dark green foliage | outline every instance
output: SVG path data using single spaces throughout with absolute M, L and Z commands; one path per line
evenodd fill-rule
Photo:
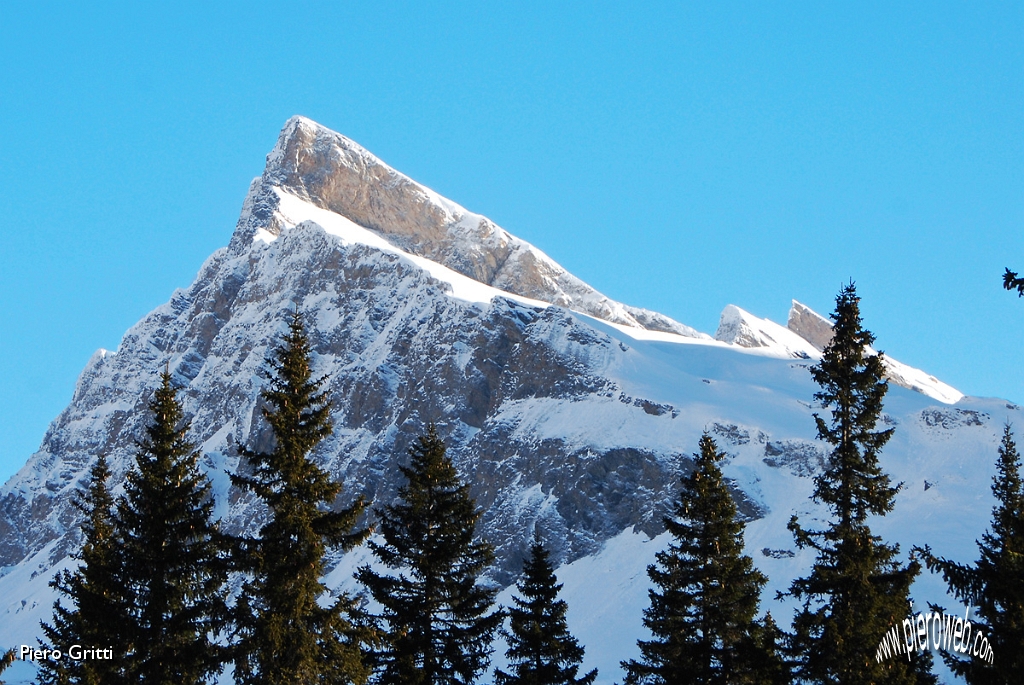
M 375 555 L 387 568 L 396 570 L 398 575 L 382 575 L 364 565 L 356 575 L 382 607 L 381 622 L 387 626 L 383 647 L 375 654 L 378 682 L 388 685 L 451 685 L 471 683 L 488 667 L 492 636 L 502 621 L 502 613 L 491 610 L 495 591 L 478 584 L 479 576 L 494 559 L 491 546 L 473 539 L 480 514 L 446 453 L 445 445 L 432 425 L 410 450 L 411 464 L 400 469 L 409 482 L 399 490 L 399 502 L 380 511 L 380 530 L 384 544 L 369 543 Z
M 110 471 L 105 458 L 101 455 L 92 469 L 89 489 L 74 502 L 86 517 L 82 527 L 84 540 L 82 549 L 76 557 L 82 564 L 74 571 L 66 570 L 56 575 L 49 585 L 69 600 L 71 605 L 66 608 L 59 599 L 54 605 L 53 624 L 41 624 L 46 643 L 40 646 L 66 651 L 70 645 L 79 644 L 92 648 L 112 649 L 112 660 L 73 661 L 69 659 L 40 661 L 39 682 L 45 685 L 77 683 L 89 684 L 126 682 L 123 671 L 123 632 L 127 623 L 127 613 L 121 577 L 119 546 L 115 538 L 112 516 L 113 499 L 107 487 Z
M 209 483 L 198 467 L 199 454 L 186 438 L 189 423 L 185 421 L 169 373 L 165 371 L 149 407 L 154 417 L 136 454 L 136 467 L 127 476 L 124 495 L 117 503 L 114 525 L 122 559 L 121 578 L 129 616 L 120 644 L 114 645 L 115 650 L 125 652 L 127 682 L 178 685 L 206 682 L 220 670 L 222 654 L 212 639 L 224 620 L 224 585 L 226 571 L 219 532 L 212 518 L 213 505 Z
M 342 593 L 328 608 L 317 602 L 328 590 L 322 582 L 325 551 L 335 546 L 347 551 L 364 540 L 369 531 L 353 529 L 365 506 L 361 499 L 345 509 L 331 510 L 342 487 L 308 457 L 313 450 L 332 430 L 324 388 L 327 378 L 312 378 L 311 353 L 300 315 L 296 311 L 282 344 L 268 362 L 274 373 L 269 387 L 262 395 L 266 405 L 262 412 L 274 434 L 274 448 L 268 453 L 241 450 L 254 471 L 251 476 L 232 476 L 233 484 L 256 494 L 269 508 L 269 521 L 263 526 L 258 539 L 240 541 L 241 567 L 249 576 L 237 605 L 237 625 L 240 638 L 235 657 L 235 680 L 242 684 L 305 685 L 316 683 L 362 683 L 369 675 L 363 662 L 362 645 L 367 633 L 355 625 L 356 600 Z
M 1006 268 L 1003 277 L 1003 288 L 1010 291 L 1017 289 L 1019 297 L 1024 296 L 1024 278 L 1020 278 L 1016 272 L 1013 272 Z
M 977 629 L 983 633 L 992 645 L 994 656 L 992 666 L 980 659 L 961 660 L 946 652 L 941 654 L 953 672 L 965 678 L 970 685 L 1018 683 L 1024 670 L 1024 574 L 1024 484 L 1021 477 L 1021 461 L 1010 428 L 1005 426 L 997 463 L 998 472 L 992 487 L 997 503 L 993 510 L 991 527 L 978 543 L 980 558 L 974 565 L 964 565 L 942 558 L 936 558 L 928 547 L 920 551 L 930 571 L 940 572 L 954 596 L 976 608 L 980 621 L 972 619 Z
M 798 660 L 797 677 L 813 683 L 919 683 L 915 666 L 897 658 L 877 663 L 874 657 L 879 642 L 888 629 L 907 615 L 910 585 L 920 569 L 916 561 L 904 566 L 898 561 L 899 546 L 888 545 L 871 533 L 867 518 L 891 512 L 899 486 L 894 486 L 878 464 L 878 452 L 892 436 L 892 429 L 875 431 L 887 387 L 881 355 L 870 354 L 866 349 L 875 339 L 862 327 L 856 290 L 851 282 L 836 299 L 834 335 L 811 374 L 822 390 L 814 395 L 821 406 L 832 411 L 829 422 L 815 414 L 818 436 L 832 447 L 825 469 L 815 480 L 814 499 L 827 506 L 832 518 L 823 530 L 805 530 L 793 516 L 789 525 L 799 547 L 812 549 L 818 554 L 808 577 L 794 580 L 788 594 L 804 601 L 793 622 L 792 650 Z
M 784 649 L 785 635 L 778 627 L 769 611 L 762 620 L 758 621 L 753 633 L 754 647 L 754 664 L 750 681 L 762 685 L 789 685 L 793 680 L 791 665 L 783 653 Z
M 566 621 L 567 603 L 557 598 L 562 585 L 558 584 L 546 550 L 539 541 L 531 546 L 531 554 L 525 565 L 523 579 L 516 585 L 521 597 L 513 596 L 514 607 L 509 609 L 510 632 L 505 635 L 509 645 L 507 652 L 511 674 L 496 670 L 495 677 L 496 685 L 590 685 L 598 675 L 596 669 L 579 678 L 577 674 L 584 655 L 584 649 L 569 632 Z
M 767 580 L 742 552 L 744 524 L 737 519 L 737 510 L 717 464 L 722 458 L 713 439 L 705 432 L 700 441 L 700 453 L 695 455 L 694 471 L 682 479 L 682 491 L 673 517 L 664 520 L 674 540 L 667 550 L 657 555 L 657 563 L 647 569 L 655 588 L 649 591 L 651 605 L 644 613 L 644 624 L 653 634 L 652 640 L 638 642 L 643 659 L 622 663 L 628 684 L 723 683 L 763 682 L 761 672 L 771 670 L 772 656 L 769 641 L 774 642 L 774 634 L 763 633 L 754 619 L 758 608 L 760 591 Z

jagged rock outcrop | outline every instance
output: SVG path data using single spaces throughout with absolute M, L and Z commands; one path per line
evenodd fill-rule
M 720 317 L 720 322 L 714 339 L 749 349 L 760 349 L 783 356 L 801 359 L 818 358 L 818 351 L 797 334 L 769 320 L 756 317 L 732 304 L 726 306 Z
M 778 356 L 802 359 L 818 359 L 832 337 L 832 322 L 793 299 L 786 328 L 766 319 L 759 318 L 733 305 L 727 305 L 721 314 L 720 323 L 715 335 L 716 340 Z M 888 380 L 897 385 L 929 396 L 943 402 L 954 403 L 963 397 L 962 393 L 925 372 L 885 356 L 883 360 Z M 871 354 L 875 353 L 874 348 L 868 348 Z
M 811 344 L 819 351 L 823 351 L 832 338 L 832 322 L 797 301 L 793 299 L 787 322 L 787 328 Z

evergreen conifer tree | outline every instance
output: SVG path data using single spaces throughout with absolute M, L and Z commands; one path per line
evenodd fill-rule
M 330 408 L 324 388 L 328 378 L 313 378 L 310 345 L 298 310 L 289 323 L 289 332 L 268 363 L 273 372 L 270 387 L 263 392 L 263 415 L 272 429 L 274 440 L 272 452 L 241 451 L 253 470 L 252 476 L 232 475 L 233 484 L 258 496 L 269 508 L 269 520 L 261 529 L 258 539 L 240 541 L 241 567 L 251 578 L 245 583 L 237 607 L 237 628 L 240 638 L 235 657 L 235 680 L 245 685 L 311 685 L 315 683 L 363 683 L 370 673 L 362 658 L 366 629 L 358 626 L 356 600 L 343 593 L 325 608 L 318 600 L 328 591 L 322 580 L 325 553 L 332 547 L 348 550 L 364 540 L 369 531 L 354 528 L 365 507 L 361 498 L 345 509 L 331 509 L 341 491 L 341 486 L 309 458 L 312 450 L 331 433 Z
M 649 592 L 651 605 L 644 613 L 644 624 L 651 632 L 654 639 L 638 641 L 643 659 L 622 662 L 627 684 L 730 683 L 763 682 L 759 677 L 772 655 L 758 648 L 759 625 L 755 622 L 760 592 L 766 580 L 743 552 L 743 523 L 737 519 L 737 511 L 717 463 L 723 458 L 711 436 L 704 433 L 692 472 L 682 479 L 682 491 L 673 516 L 664 521 L 674 540 L 668 549 L 657 554 L 657 563 L 647 569 L 654 586 Z
M 126 596 L 128 617 L 122 642 L 114 648 L 125 652 L 127 682 L 178 685 L 204 683 L 221 670 L 222 654 L 214 639 L 225 618 L 224 589 L 226 570 L 221 537 L 212 517 L 213 507 L 209 483 L 198 464 L 199 453 L 186 438 L 189 423 L 185 419 L 168 371 L 164 372 L 149 407 L 154 419 L 138 446 L 135 468 L 127 475 L 124 496 L 117 501 L 114 524 L 121 555 L 122 591 Z
M 495 672 L 496 685 L 590 685 L 598 675 L 596 669 L 581 677 L 576 677 L 584 655 L 584 649 L 569 632 L 566 621 L 567 603 L 557 598 L 562 585 L 558 583 L 544 547 L 539 541 L 535 541 L 524 569 L 524 575 L 516 587 L 522 597 L 513 596 L 514 607 L 509 609 L 510 631 L 506 635 L 509 647 L 506 653 L 511 674 L 499 670 Z
M 994 656 L 992 665 L 981 659 L 960 660 L 947 651 L 942 652 L 944 660 L 953 672 L 965 678 L 970 685 L 1005 684 L 1019 682 L 1024 672 L 1024 596 L 1024 486 L 1021 475 L 1021 461 L 1010 427 L 1006 425 L 998 454 L 997 471 L 992 487 L 997 503 L 993 510 L 991 529 L 984 533 L 978 544 L 980 559 L 973 565 L 964 565 L 942 558 L 935 557 L 927 546 L 921 553 L 929 570 L 941 573 L 954 596 L 976 608 L 981 621 L 973 620 L 975 626 L 990 642 Z
M 38 678 L 42 685 L 86 684 L 91 685 L 125 683 L 123 656 L 124 630 L 128 618 L 122 583 L 120 547 L 115 537 L 112 515 L 113 498 L 107 487 L 110 472 L 106 459 L 101 455 L 91 470 L 89 488 L 75 500 L 75 505 L 87 517 L 82 526 L 84 540 L 82 549 L 76 557 L 81 563 L 78 569 L 61 571 L 50 583 L 51 587 L 70 601 L 71 606 L 65 606 L 59 599 L 55 602 L 52 624 L 41 623 L 45 641 L 44 647 L 65 651 L 70 645 L 78 644 L 93 649 L 109 650 L 110 658 L 75 661 L 68 659 L 41 661 Z
M 779 629 L 770 612 L 767 612 L 763 619 L 758 621 L 753 632 L 754 649 L 753 654 L 754 665 L 748 682 L 764 685 L 789 685 L 792 681 L 792 665 L 787 659 L 784 653 L 785 634 Z
M 473 538 L 480 513 L 446 454 L 445 446 L 433 426 L 410 448 L 411 464 L 400 469 L 409 482 L 399 490 L 400 502 L 385 507 L 379 513 L 383 544 L 369 542 L 373 553 L 387 568 L 397 570 L 396 575 L 381 574 L 364 565 L 356 575 L 382 607 L 381 621 L 386 625 L 382 648 L 375 654 L 378 682 L 387 685 L 467 685 L 488 667 L 492 636 L 502 621 L 502 613 L 490 611 L 496 591 L 478 584 L 479 576 L 494 559 L 491 546 Z
M 789 525 L 799 548 L 812 548 L 817 555 L 808 577 L 794 580 L 788 593 L 804 602 L 794 619 L 791 646 L 797 661 L 797 677 L 807 682 L 849 685 L 875 683 L 917 683 L 926 667 L 898 659 L 877 662 L 874 657 L 879 642 L 888 629 L 907 615 L 910 585 L 921 568 L 917 561 L 903 567 L 898 559 L 899 546 L 887 544 L 870 532 L 869 515 L 881 516 L 892 511 L 897 490 L 878 463 L 878 453 L 892 435 L 893 429 L 876 430 L 887 388 L 881 354 L 871 354 L 867 348 L 875 341 L 871 333 L 863 328 L 855 286 L 851 283 L 837 295 L 833 336 L 820 362 L 810 370 L 821 391 L 814 396 L 823 408 L 832 410 L 829 422 L 815 414 L 818 436 L 832 447 L 824 471 L 815 478 L 813 499 L 827 506 L 832 519 L 824 530 L 806 530 L 793 515 Z

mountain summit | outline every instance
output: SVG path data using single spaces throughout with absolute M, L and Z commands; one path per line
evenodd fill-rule
M 722 468 L 740 510 L 748 520 L 747 546 L 769 583 L 766 599 L 805 570 L 808 560 L 785 527 L 793 511 L 817 512 L 809 497 L 827 454 L 815 437 L 813 398 L 816 388 L 808 372 L 829 332 L 827 320 L 795 305 L 787 328 L 727 306 L 716 340 L 662 315 L 612 301 L 561 268 L 541 251 L 397 172 L 348 139 L 299 116 L 287 122 L 261 176 L 253 181 L 230 243 L 203 263 L 195 280 L 127 331 L 115 352 L 98 351 L 83 370 L 70 405 L 51 423 L 39 449 L 0 492 L 0 642 L 32 645 L 55 599 L 47 583 L 57 570 L 71 566 L 80 541 L 80 512 L 71 504 L 99 454 L 106 455 L 119 493 L 162 370 L 169 369 L 213 485 L 217 515 L 229 531 L 256 530 L 266 514 L 258 500 L 231 487 L 228 475 L 239 469 L 239 445 L 262 451 L 273 438 L 259 411 L 267 357 L 297 306 L 307 323 L 315 374 L 327 375 L 334 430 L 312 457 L 344 485 L 340 507 L 361 495 L 377 507 L 394 501 L 413 440 L 433 423 L 483 514 L 477 529 L 497 550 L 489 581 L 507 588 L 519 574 L 535 533 L 545 542 L 565 589 L 571 632 L 588 648 L 584 671 L 599 666 L 603 683 L 615 681 L 621 660 L 636 657 L 647 593 L 646 567 L 665 544 L 664 523 L 702 434 L 711 433 L 727 456 Z M 973 558 L 973 541 L 987 526 L 995 448 L 1006 420 L 1021 421 L 1019 408 L 1000 400 L 966 397 L 911 367 L 899 366 L 905 386 L 890 389 L 883 420 L 897 431 L 883 455 L 883 467 L 905 486 L 878 533 L 905 546 L 928 543 L 943 558 Z M 353 588 L 352 571 L 368 559 L 364 548 L 330 559 L 329 586 Z M 914 595 L 941 601 L 942 584 L 924 577 Z M 763 606 L 782 619 L 788 612 L 765 599 Z
M 578 311 L 610 322 L 693 337 L 708 337 L 661 314 L 612 301 L 567 271 L 534 246 L 509 234 L 485 217 L 474 214 L 399 173 L 353 141 L 306 118 L 297 116 L 286 122 L 262 176 L 253 182 L 231 245 L 243 251 L 250 240 L 264 236 L 277 236 L 294 224 L 280 211 L 283 193 L 344 218 L 379 235 L 404 252 L 429 259 L 471 279 L 503 291 Z

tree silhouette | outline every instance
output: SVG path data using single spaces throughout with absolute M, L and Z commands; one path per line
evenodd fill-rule
M 1006 268 L 1003 277 L 1003 288 L 1010 291 L 1017 289 L 1019 297 L 1024 296 L 1024 278 L 1020 278 L 1017 273 Z
M 719 683 L 753 682 L 774 658 L 766 643 L 757 639 L 761 629 L 755 620 L 761 590 L 767 579 L 753 567 L 751 558 L 743 554 L 743 526 L 718 464 L 723 457 L 713 439 L 706 433 L 701 437 L 692 472 L 682 479 L 682 490 L 673 517 L 664 520 L 674 542 L 656 557 L 657 563 L 647 569 L 654 586 L 649 592 L 650 606 L 644 613 L 644 625 L 652 632 L 652 639 L 637 641 L 643 658 L 623 662 L 627 684 L 669 685 L 682 682 Z
M 65 570 L 54 577 L 49 586 L 71 602 L 66 607 L 59 598 L 55 603 L 52 623 L 41 623 L 45 641 L 43 647 L 60 648 L 75 644 L 95 649 L 111 649 L 111 659 L 74 661 L 70 660 L 42 660 L 39 665 L 39 681 L 42 685 L 124 683 L 124 630 L 128 622 L 127 606 L 123 591 L 120 548 L 115 536 L 112 512 L 114 502 L 107 485 L 111 473 L 106 460 L 101 454 L 91 470 L 89 488 L 75 500 L 75 505 L 86 517 L 82 527 L 84 539 L 82 550 L 74 557 L 82 563 L 76 570 Z
M 873 659 L 879 638 L 907 612 L 910 585 L 921 569 L 917 561 L 904 566 L 898 561 L 899 545 L 888 545 L 870 531 L 869 517 L 890 513 L 900 485 L 893 485 L 879 464 L 878 453 L 891 437 L 893 429 L 876 430 L 887 388 L 881 354 L 871 354 L 868 349 L 875 337 L 862 326 L 855 286 L 851 283 L 837 295 L 832 339 L 811 374 L 821 390 L 813 397 L 832 414 L 828 420 L 815 414 L 818 437 L 832 447 L 824 471 L 815 478 L 813 499 L 827 506 L 832 518 L 822 530 L 805 529 L 794 514 L 789 524 L 799 548 L 811 548 L 817 555 L 808 577 L 794 579 L 788 594 L 805 602 L 793 621 L 792 649 L 797 659 L 796 676 L 803 681 L 847 685 L 875 683 L 917 683 L 923 666 L 896 659 L 879 662 Z
M 331 509 L 342 487 L 309 458 L 314 448 L 331 433 L 330 408 L 324 388 L 328 378 L 313 378 L 310 345 L 298 310 L 289 323 L 289 332 L 267 362 L 273 372 L 269 388 L 263 391 L 263 416 L 271 427 L 275 441 L 271 452 L 240 451 L 253 470 L 252 476 L 232 475 L 234 485 L 252 492 L 267 504 L 270 516 L 257 538 L 239 541 L 240 566 L 249 576 L 237 604 L 236 617 L 239 638 L 235 653 L 235 680 L 246 685 L 309 685 L 323 683 L 363 683 L 370 673 L 363 661 L 363 644 L 369 635 L 359 623 L 356 600 L 343 592 L 327 607 L 319 601 L 328 594 L 322 581 L 325 553 L 331 546 L 347 550 L 362 542 L 370 532 L 354 528 L 365 507 L 362 498 L 344 509 Z
M 117 501 L 114 524 L 120 557 L 120 580 L 128 614 L 119 650 L 124 650 L 127 682 L 181 685 L 204 683 L 221 669 L 223 653 L 214 638 L 226 619 L 224 584 L 227 572 L 221 536 L 213 519 L 213 506 L 209 482 L 199 468 L 199 453 L 186 437 L 190 422 L 186 421 L 169 373 L 166 369 L 149 407 L 153 420 L 138 446 L 135 468 L 127 474 L 124 496 Z
M 974 565 L 965 565 L 934 556 L 927 546 L 920 552 L 929 570 L 941 573 L 952 595 L 976 608 L 981 620 L 975 623 L 976 627 L 990 642 L 995 656 L 991 665 L 982 659 L 961 660 L 947 652 L 942 652 L 943 659 L 954 673 L 963 677 L 972 685 L 986 685 L 1018 682 L 1024 669 L 1024 653 L 1020 649 L 1024 642 L 1024 484 L 1021 477 L 1021 459 L 1016 447 L 1011 430 L 1007 424 L 998 453 L 997 472 L 992 487 L 997 503 L 993 510 L 991 527 L 978 542 L 979 559 Z
M 520 596 L 513 596 L 514 606 L 508 609 L 511 630 L 505 635 L 509 646 L 506 655 L 509 660 L 509 674 L 497 669 L 495 673 L 496 685 L 590 685 L 597 676 L 597 669 L 593 670 L 581 677 L 576 677 L 584 655 L 584 649 L 569 632 L 566 620 L 567 603 L 557 598 L 562 585 L 558 583 L 544 546 L 536 540 L 531 547 L 530 556 L 525 565 L 523 577 L 516 586 Z
M 491 545 L 475 540 L 475 527 L 480 515 L 466 485 L 462 483 L 434 426 L 410 448 L 411 464 L 400 469 L 408 481 L 399 491 L 399 502 L 381 509 L 379 530 L 385 541 L 368 543 L 378 560 L 397 574 L 381 574 L 364 565 L 356 575 L 383 609 L 378 619 L 386 626 L 382 648 L 375 653 L 379 682 L 388 685 L 467 685 L 488 667 L 492 637 L 503 619 L 501 612 L 491 611 L 496 590 L 479 584 L 479 576 L 494 559 Z

